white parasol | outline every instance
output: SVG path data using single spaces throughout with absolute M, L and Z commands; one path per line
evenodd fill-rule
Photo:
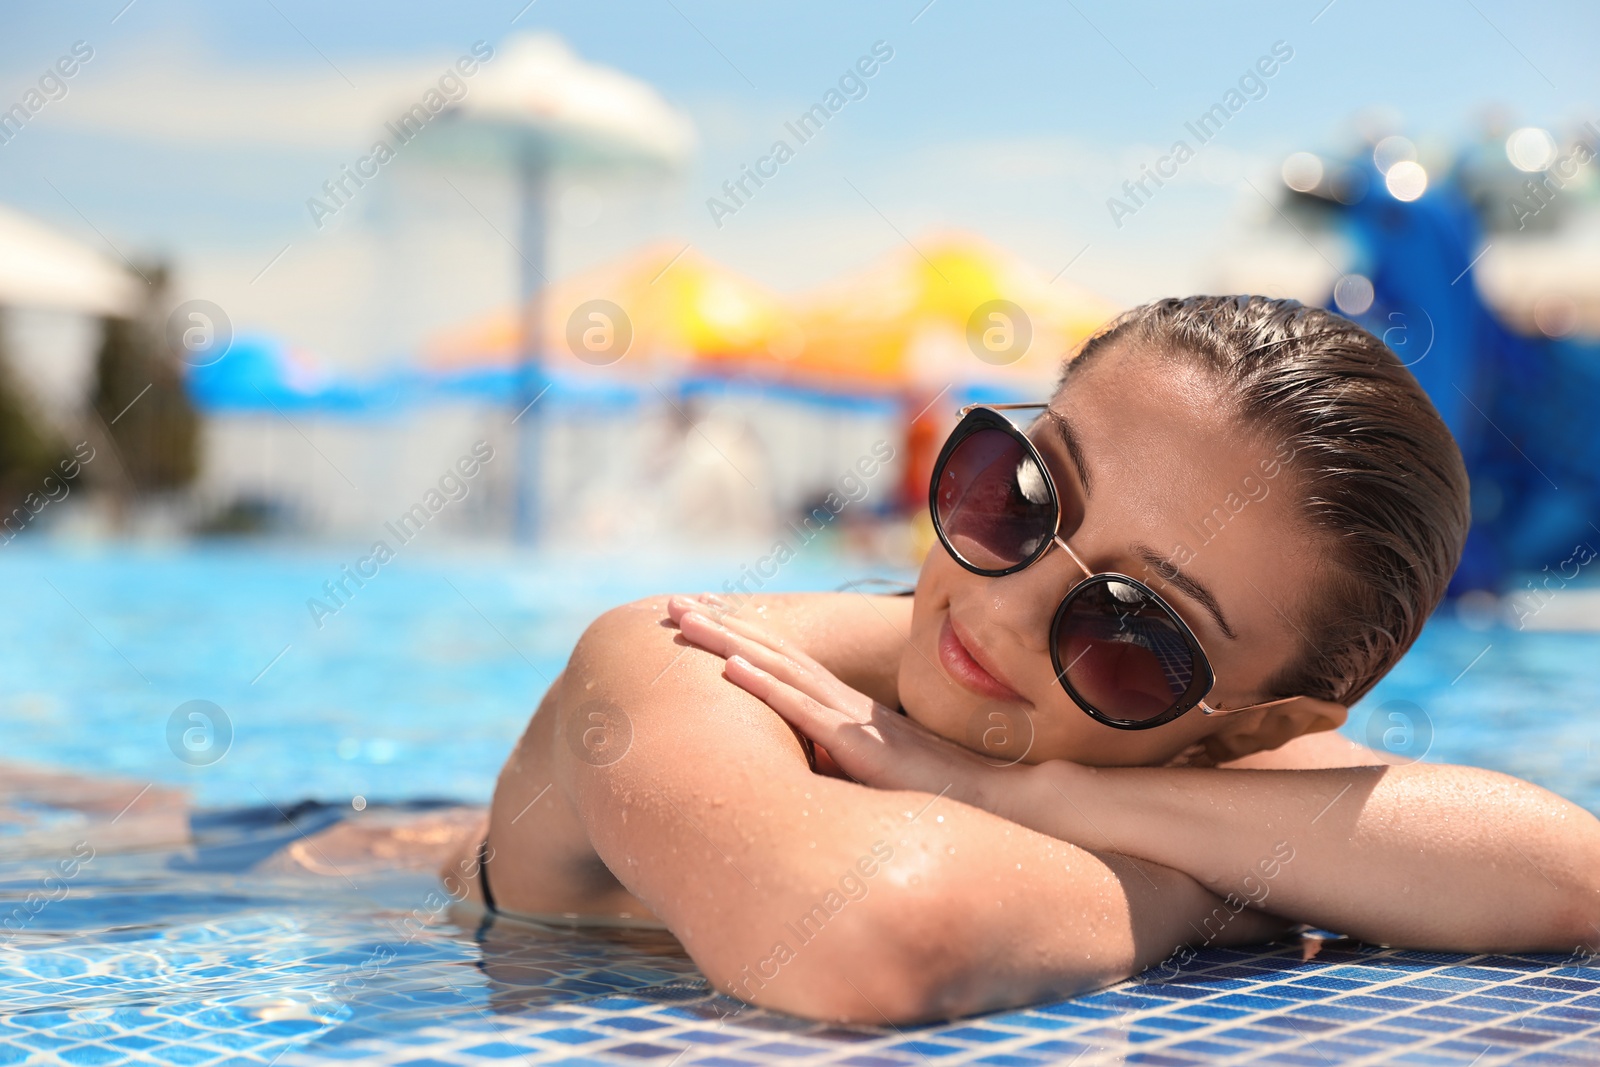
M 23 214 L 0 206 L 0 306 L 67 310 L 92 315 L 130 315 L 139 305 L 141 280 L 97 252 Z
M 527 395 L 520 399 L 516 522 L 519 539 L 532 540 L 537 534 L 538 415 L 535 395 L 540 294 L 547 281 L 547 212 L 551 173 L 558 167 L 621 169 L 672 169 L 684 163 L 695 145 L 692 123 L 647 84 L 618 71 L 584 62 L 557 36 L 542 34 L 512 38 L 472 82 L 468 95 L 448 107 L 428 129 L 429 151 L 456 161 L 514 168 L 519 178 L 520 305 L 523 311 L 520 358 Z

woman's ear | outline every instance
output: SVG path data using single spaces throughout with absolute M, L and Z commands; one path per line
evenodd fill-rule
M 1254 753 L 1272 750 L 1302 735 L 1338 729 L 1347 720 L 1348 710 L 1344 705 L 1303 696 L 1287 702 L 1238 714 L 1220 716 L 1217 730 L 1202 740 L 1207 755 L 1218 764 L 1236 760 Z

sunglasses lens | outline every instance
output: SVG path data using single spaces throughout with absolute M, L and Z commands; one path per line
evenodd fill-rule
M 934 483 L 933 504 L 943 542 L 957 559 L 981 570 L 998 571 L 1013 567 L 1038 553 L 1054 533 L 1058 512 L 1048 479 L 1030 452 L 1014 437 L 1000 429 L 979 429 L 962 439 L 942 463 Z
M 1077 698 L 1108 718 L 1129 722 L 1145 722 L 1171 711 L 1189 689 L 1196 672 L 1195 655 L 1184 630 L 1163 606 L 1138 586 L 1112 578 L 1085 584 L 1058 615 L 1055 639 L 1063 675 Z

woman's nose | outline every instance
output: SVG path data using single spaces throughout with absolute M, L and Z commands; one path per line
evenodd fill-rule
M 1015 573 L 991 579 L 988 592 L 991 623 L 1011 633 L 1019 645 L 1031 652 L 1047 653 L 1050 627 L 1056 611 L 1069 590 L 1085 576 L 1070 554 L 1061 551 L 1059 545 L 1053 545 L 1033 565 Z

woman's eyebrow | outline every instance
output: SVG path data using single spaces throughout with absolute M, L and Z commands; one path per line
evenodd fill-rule
M 1232 641 L 1238 636 L 1227 621 L 1217 600 L 1207 587 L 1191 576 L 1183 572 L 1177 565 L 1150 546 L 1141 543 L 1132 546 L 1134 553 L 1164 581 L 1178 588 L 1203 607 L 1212 616 L 1221 632 Z
M 1236 640 L 1238 636 L 1228 622 L 1217 600 L 1208 587 L 1190 575 L 1186 574 L 1174 563 L 1150 546 L 1140 543 L 1132 545 L 1133 552 L 1164 581 L 1180 590 L 1209 613 L 1220 631 L 1230 640 Z M 1045 408 L 1044 413 L 1074 465 L 1086 500 L 1092 495 L 1092 474 L 1085 460 L 1080 440 L 1071 424 L 1063 415 L 1052 408 Z
M 1082 485 L 1085 499 L 1092 495 L 1092 479 L 1090 470 L 1085 461 L 1080 441 L 1070 423 L 1060 413 L 1048 408 L 1044 412 L 1072 461 Z

